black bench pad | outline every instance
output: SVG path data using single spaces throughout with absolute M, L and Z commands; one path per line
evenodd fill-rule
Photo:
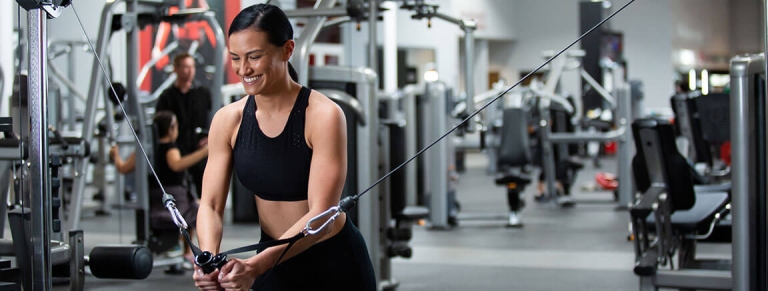
M 670 220 L 674 230 L 684 233 L 704 233 L 708 232 L 711 223 L 716 213 L 723 209 L 729 201 L 729 197 L 728 193 L 722 192 L 713 192 L 709 193 L 696 193 L 696 201 L 693 207 L 687 210 L 680 210 L 673 213 Z M 655 218 L 652 214 L 646 220 L 650 228 L 654 228 Z

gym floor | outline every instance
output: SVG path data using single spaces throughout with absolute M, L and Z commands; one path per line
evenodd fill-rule
M 482 220 L 460 220 L 459 226 L 451 230 L 433 230 L 416 226 L 412 241 L 413 257 L 409 259 L 396 258 L 392 261 L 393 276 L 400 284 L 398 290 L 471 290 L 475 291 L 488 290 L 638 290 L 638 279 L 632 272 L 634 258 L 632 242 L 628 241 L 628 212 L 617 210 L 610 191 L 583 192 L 581 186 L 592 182 L 597 171 L 616 172 L 616 163 L 613 157 L 602 158 L 602 168 L 596 169 L 591 162 L 585 161 L 585 169 L 579 173 L 573 191 L 577 204 L 574 208 L 562 209 L 549 204 L 534 203 L 535 184 L 526 187 L 526 207 L 523 213 L 524 228 L 518 229 L 506 228 L 504 218 L 507 210 L 505 188 L 493 184 L 493 177 L 486 174 L 487 158 L 481 153 L 469 153 L 466 159 L 466 172 L 461 175 L 457 195 L 462 208 L 462 216 L 498 214 L 498 219 Z M 107 218 L 84 218 L 82 225 L 85 232 L 86 254 L 94 245 L 108 243 L 129 243 L 133 237 L 133 215 L 129 210 L 121 213 L 115 212 Z M 97 279 L 91 276 L 86 277 L 86 290 L 190 290 L 194 288 L 190 270 L 183 275 L 166 275 L 161 268 L 156 268 L 148 279 L 138 281 Z M 223 250 L 253 243 L 259 239 L 258 225 L 234 224 L 230 222 L 225 227 Z M 699 251 L 711 257 L 730 257 L 730 245 L 700 246 Z M 56 286 L 53 290 L 67 290 L 67 286 Z M 297 278 L 297 280 L 310 280 L 313 278 Z

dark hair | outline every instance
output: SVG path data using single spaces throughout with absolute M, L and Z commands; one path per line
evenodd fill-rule
M 156 112 L 153 118 L 153 122 L 155 127 L 157 131 L 158 138 L 164 137 L 168 135 L 173 121 L 176 117 L 174 113 L 170 111 L 165 110 L 161 110 Z
M 249 29 L 256 29 L 266 33 L 270 43 L 278 47 L 282 46 L 289 40 L 293 39 L 293 28 L 285 13 L 277 6 L 269 4 L 256 4 L 247 7 L 238 13 L 238 15 L 233 19 L 228 32 L 228 37 L 234 33 Z M 294 81 L 298 81 L 298 75 L 289 61 L 288 66 L 289 75 Z
M 192 58 L 193 56 L 186 52 L 181 52 L 175 56 L 173 60 L 173 64 L 174 68 L 178 67 L 184 59 L 188 58 Z

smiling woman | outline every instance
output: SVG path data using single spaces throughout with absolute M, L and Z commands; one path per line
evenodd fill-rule
M 201 250 L 217 254 L 221 243 L 223 214 L 233 167 L 245 187 L 255 195 L 261 230 L 261 242 L 293 237 L 304 229 L 310 219 L 338 204 L 346 176 L 347 154 L 346 122 L 344 114 L 336 103 L 320 93 L 296 83 L 297 75 L 288 62 L 294 50 L 293 29 L 285 14 L 276 5 L 258 4 L 246 8 L 235 17 L 229 31 L 229 46 L 232 68 L 240 80 L 248 96 L 219 110 L 213 119 L 209 137 L 209 154 L 198 215 L 198 237 Z M 341 216 L 318 234 L 304 237 L 289 248 L 285 245 L 270 248 L 248 259 L 232 259 L 219 269 L 205 275 L 199 267 L 192 277 L 200 290 L 249 290 L 298 290 L 331 288 L 339 290 L 376 290 L 375 276 L 366 245 L 359 231 L 345 215 Z M 312 281 L 296 279 L 310 277 Z

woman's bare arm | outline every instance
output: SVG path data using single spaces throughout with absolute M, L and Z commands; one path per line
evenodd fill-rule
M 203 177 L 202 194 L 198 210 L 197 223 L 198 239 L 201 250 L 218 254 L 222 235 L 222 223 L 225 205 L 229 189 L 232 170 L 232 151 L 231 140 L 233 132 L 239 121 L 239 116 L 236 111 L 237 107 L 230 106 L 239 103 L 233 103 L 219 110 L 215 115 L 212 121 L 208 142 L 208 159 Z
M 166 159 L 169 167 L 172 171 L 177 172 L 181 172 L 196 164 L 206 157 L 209 153 L 208 149 L 208 145 L 204 145 L 203 147 L 188 155 L 182 156 L 178 148 L 173 148 L 166 152 Z
M 121 158 L 119 154 L 119 149 L 114 145 L 110 151 L 110 155 L 114 162 L 116 168 L 119 173 L 123 174 L 127 174 L 133 172 L 135 168 L 135 160 L 136 152 L 134 151 L 125 161 Z

